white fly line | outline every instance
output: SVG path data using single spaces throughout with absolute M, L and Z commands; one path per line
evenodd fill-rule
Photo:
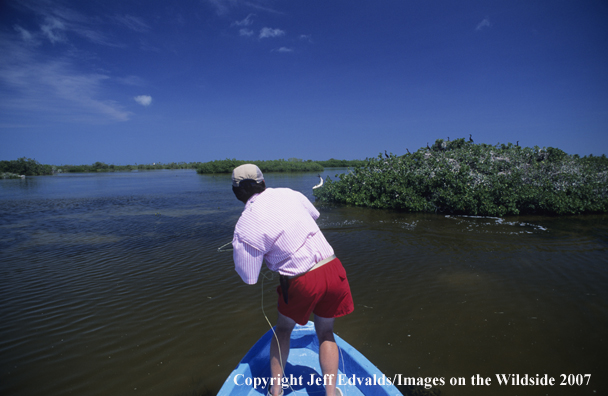
M 224 252 L 233 251 L 232 245 L 232 241 L 223 245 L 216 250 L 219 252 Z M 230 246 L 230 248 L 227 248 L 227 246 Z

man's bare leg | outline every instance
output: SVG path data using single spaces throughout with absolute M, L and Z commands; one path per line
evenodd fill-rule
M 319 359 L 322 372 L 324 379 L 327 378 L 326 387 L 325 385 L 326 396 L 334 396 L 336 387 L 339 359 L 339 353 L 337 345 L 335 341 L 333 330 L 334 318 L 323 318 L 315 315 L 314 320 L 316 333 L 319 340 Z
M 271 394 L 277 396 L 281 394 L 281 384 L 280 380 L 283 378 L 285 365 L 289 354 L 291 333 L 296 323 L 291 319 L 283 315 L 279 311 L 278 316 L 277 324 L 275 328 L 276 335 L 279 341 L 278 347 L 277 344 L 277 339 L 273 336 L 270 349 L 270 365 L 272 377 L 274 378 L 274 382 L 271 388 Z

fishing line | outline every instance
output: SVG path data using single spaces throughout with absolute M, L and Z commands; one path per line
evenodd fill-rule
M 270 328 L 273 332 L 277 345 L 279 354 L 279 358 L 283 374 L 284 379 L 286 374 L 285 374 L 280 345 L 276 332 L 265 312 L 264 307 L 264 279 L 268 279 L 270 281 L 274 280 L 274 275 L 271 271 L 270 277 L 267 275 L 268 271 L 264 271 L 266 272 L 261 272 L 262 277 L 261 288 L 261 307 L 263 315 Z M 334 341 L 339 351 L 341 357 L 342 363 L 342 372 L 346 375 L 345 364 L 342 348 L 338 345 L 337 341 Z M 300 393 L 297 391 L 289 384 L 289 388 L 291 389 L 293 393 Z M 337 388 L 338 377 L 335 378 Z M 343 396 L 345 392 L 341 389 Z M 337 376 L 340 375 L 338 371 Z
M 217 249 L 217 252 L 222 252 L 233 251 L 233 248 L 227 249 L 223 249 L 227 246 L 232 244 L 232 241 L 223 245 Z
M 261 288 L 261 307 L 263 315 L 265 319 L 273 333 L 275 340 L 276 340 L 279 354 L 279 358 L 284 379 L 285 375 L 284 366 L 283 364 L 281 350 L 279 340 L 275 330 L 265 312 L 264 307 L 264 280 L 267 279 L 271 281 L 275 278 L 272 272 L 270 277 L 268 276 L 266 271 L 261 272 L 262 277 Z M 232 241 L 220 246 L 217 250 L 217 252 L 222 252 L 233 251 L 233 248 L 227 249 L 226 247 L 232 244 Z M 291 387 L 291 383 L 289 386 L 294 393 L 298 393 Z M 284 394 L 284 389 L 282 393 Z
M 282 355 L 279 340 L 275 330 L 265 312 L 264 307 L 264 279 L 267 279 L 271 281 L 274 279 L 274 274 L 271 274 L 271 277 L 268 277 L 266 272 L 262 272 L 261 293 L 261 307 L 263 315 L 272 331 L 277 344 L 279 356 L 279 360 L 281 367 L 283 378 L 285 378 L 285 374 L 284 367 L 282 359 Z M 289 382 L 289 387 L 293 393 L 298 393 L 292 386 Z M 281 384 L 282 392 L 281 396 L 285 394 Z

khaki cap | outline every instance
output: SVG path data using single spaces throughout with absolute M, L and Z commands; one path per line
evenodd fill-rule
M 239 187 L 239 183 L 244 180 L 250 179 L 253 180 L 257 183 L 264 181 L 263 175 L 260 169 L 256 165 L 252 164 L 244 164 L 234 169 L 232 175 L 232 185 L 235 187 Z

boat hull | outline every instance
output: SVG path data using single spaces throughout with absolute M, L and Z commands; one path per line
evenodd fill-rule
M 324 396 L 324 379 L 320 368 L 318 354 L 319 346 L 313 322 L 308 322 L 305 326 L 296 325 L 291 336 L 291 348 L 285 369 L 284 388 L 284 394 Z M 391 396 L 401 395 L 397 388 L 390 383 L 390 379 L 385 376 L 364 356 L 339 336 L 335 335 L 336 342 L 340 351 L 340 356 L 338 378 L 334 379 L 344 395 Z M 269 354 L 270 342 L 273 337 L 273 331 L 269 330 L 249 351 L 230 375 L 220 390 L 217 396 L 238 395 L 266 395 L 268 381 L 270 377 L 269 360 Z

